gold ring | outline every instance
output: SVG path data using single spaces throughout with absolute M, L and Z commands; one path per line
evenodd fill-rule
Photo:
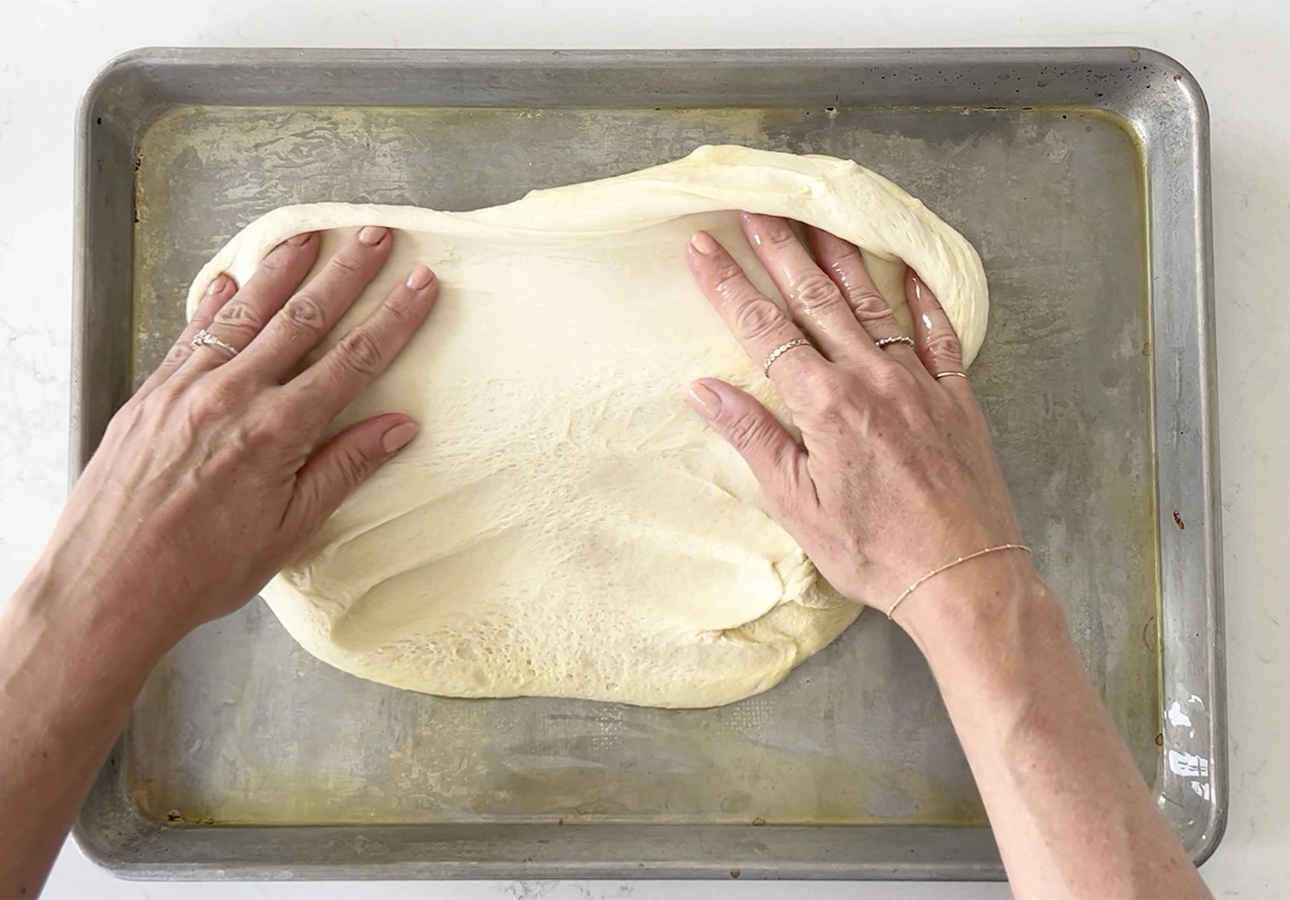
M 190 342 L 190 346 L 195 349 L 203 347 L 217 347 L 229 353 L 231 358 L 237 355 L 240 351 L 235 347 L 203 328 L 196 332 Z
M 797 338 L 784 343 L 772 350 L 766 358 L 763 364 L 763 372 L 768 378 L 770 368 L 775 361 L 783 354 L 788 351 L 797 347 L 810 345 L 809 341 L 803 338 Z
M 913 349 L 915 346 L 913 339 L 905 335 L 893 335 L 879 339 L 874 342 L 876 348 L 881 349 L 890 345 L 899 343 L 906 344 Z
M 953 371 L 937 373 L 934 377 L 938 380 L 947 377 L 961 377 L 966 379 L 968 377 L 965 372 Z

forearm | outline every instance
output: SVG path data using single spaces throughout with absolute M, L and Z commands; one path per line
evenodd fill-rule
M 39 565 L 0 614 L 0 722 L 5 723 L 0 743 L 0 897 L 36 896 L 101 763 L 121 729 L 136 694 L 165 646 L 152 623 L 122 616 L 121 605 L 90 584 L 59 584 L 51 566 Z
M 1153 803 L 1128 751 L 1088 680 L 1069 637 L 1060 606 L 1023 556 L 1008 554 L 968 564 L 921 597 L 912 597 L 904 624 L 927 655 L 984 800 L 1013 888 L 1018 896 L 1161 896 L 1178 897 L 1209 896 L 1206 888 Z

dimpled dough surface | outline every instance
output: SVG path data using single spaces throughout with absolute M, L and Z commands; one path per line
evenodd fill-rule
M 789 423 L 782 401 L 694 286 L 685 261 L 684 242 L 695 229 L 707 229 L 728 246 L 765 293 L 779 299 L 741 235 L 735 209 L 797 218 L 861 245 L 880 287 L 907 320 L 900 284 L 906 260 L 941 299 L 972 359 L 983 340 L 988 298 L 980 259 L 967 241 L 903 190 L 848 160 L 707 146 L 676 162 L 605 180 L 534 192 L 517 202 L 464 214 L 409 207 L 319 204 L 279 208 L 243 229 L 200 271 L 187 298 L 190 313 L 209 280 L 223 270 L 243 284 L 269 249 L 300 230 L 323 231 L 322 262 L 362 223 L 396 229 L 392 259 L 325 344 L 352 328 L 413 264 L 426 262 L 441 278 L 440 299 L 429 320 L 390 369 L 343 413 L 335 428 L 382 411 L 402 410 L 420 421 L 421 436 L 352 495 L 262 594 L 288 631 L 306 650 L 343 671 L 401 688 L 460 697 L 565 696 L 665 707 L 701 707 L 729 703 L 767 689 L 848 627 L 859 610 L 829 587 L 790 536 L 769 518 L 762 494 L 740 457 L 690 410 L 683 397 L 691 379 L 710 374 L 743 386 Z

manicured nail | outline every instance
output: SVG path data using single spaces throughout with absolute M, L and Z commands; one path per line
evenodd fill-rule
M 374 246 L 380 243 L 388 232 L 388 229 L 378 226 L 364 226 L 360 231 L 358 235 L 358 239 L 361 243 Z
M 220 274 L 209 283 L 205 293 L 208 296 L 213 296 L 224 292 L 230 286 L 230 280 L 226 274 Z
M 706 256 L 714 254 L 718 250 L 719 246 L 713 237 L 704 231 L 698 231 L 690 238 L 690 244 L 696 252 Z
M 410 271 L 406 279 L 405 283 L 408 288 L 419 291 L 429 286 L 434 279 L 434 275 L 430 269 L 423 265 L 418 265 Z
M 394 454 L 412 441 L 419 431 L 418 425 L 410 421 L 405 421 L 387 430 L 382 437 L 381 441 L 382 447 L 387 454 Z
M 720 397 L 710 388 L 700 382 L 696 382 L 690 385 L 688 393 L 693 407 L 706 419 L 713 420 L 719 414 L 721 406 Z
M 293 246 L 302 246 L 310 240 L 314 233 L 312 232 L 306 232 L 304 233 L 298 234 L 290 238 L 287 243 Z

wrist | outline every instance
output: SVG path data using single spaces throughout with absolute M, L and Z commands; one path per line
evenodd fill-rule
M 971 646 L 982 641 L 998 646 L 999 642 L 1026 641 L 1031 632 L 1056 628 L 1064 634 L 1064 617 L 1060 604 L 1034 568 L 1028 553 L 1020 550 L 1006 550 L 973 559 L 940 573 L 921 585 L 902 602 L 892 619 L 906 631 L 933 664 L 941 656 L 970 650 Z
M 39 643 L 43 651 L 64 655 L 89 652 L 91 659 L 111 660 L 121 675 L 144 677 L 182 635 L 182 630 L 170 626 L 165 616 L 156 614 L 161 601 L 145 602 L 139 586 L 105 571 L 101 577 L 92 576 L 84 567 L 64 566 L 56 553 L 48 553 L 38 561 L 4 609 L 5 635 L 18 631 L 25 642 Z

